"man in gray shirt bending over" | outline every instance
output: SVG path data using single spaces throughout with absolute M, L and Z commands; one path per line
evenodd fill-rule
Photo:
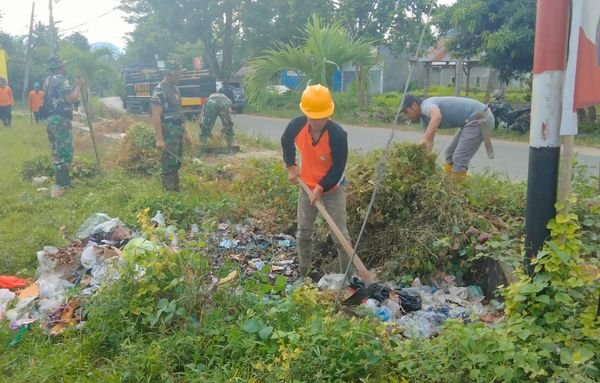
M 494 116 L 486 105 L 473 99 L 458 97 L 433 97 L 422 100 L 413 94 L 406 94 L 403 106 L 403 111 L 411 121 L 416 122 L 420 120 L 426 131 L 421 144 L 425 145 L 428 153 L 432 152 L 435 134 L 438 128 L 444 129 L 449 128 L 461 128 L 456 134 L 446 150 L 444 168 L 447 173 L 459 178 L 465 178 L 469 166 L 469 162 L 484 141 L 489 159 L 494 157 L 493 150 L 490 139 L 490 133 L 494 126 Z

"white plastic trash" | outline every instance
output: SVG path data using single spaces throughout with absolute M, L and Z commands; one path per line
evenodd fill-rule
M 345 274 L 327 274 L 322 277 L 317 284 L 317 287 L 322 290 L 338 290 L 341 288 L 344 281 Z M 344 285 L 345 286 L 349 285 L 347 279 Z

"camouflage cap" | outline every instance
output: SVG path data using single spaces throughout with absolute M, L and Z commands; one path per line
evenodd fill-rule
M 57 56 L 51 56 L 47 61 L 47 65 L 50 70 L 54 70 L 60 68 L 64 66 L 64 62 Z
M 40 83 L 38 82 L 34 82 L 33 87 L 36 88 L 40 88 Z
M 181 71 L 181 67 L 179 63 L 177 61 L 173 60 L 167 60 L 165 63 L 164 69 L 165 73 L 177 73 Z

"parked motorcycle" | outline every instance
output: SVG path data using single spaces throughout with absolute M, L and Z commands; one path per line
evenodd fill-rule
M 495 117 L 496 128 L 501 125 L 507 130 L 520 132 L 521 134 L 527 133 L 530 127 L 531 109 L 530 107 L 515 109 L 514 110 L 510 104 L 503 102 L 502 97 L 496 97 L 493 102 L 489 104 L 490 109 Z

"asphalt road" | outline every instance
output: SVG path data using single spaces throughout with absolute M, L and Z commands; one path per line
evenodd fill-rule
M 471 162 L 471 172 L 478 172 L 491 171 L 516 180 L 523 180 L 527 178 L 528 168 L 528 157 L 529 151 L 527 143 L 507 141 L 495 139 L 493 143 L 495 151 L 495 159 L 488 159 L 483 144 Z M 250 136 L 254 135 L 278 141 L 289 120 L 241 114 L 233 116 L 234 128 L 244 132 Z M 362 152 L 366 152 L 385 147 L 390 135 L 391 130 L 384 128 L 363 127 L 343 124 L 343 128 L 347 131 L 350 149 Z M 597 176 L 600 163 L 600 149 L 578 147 L 576 150 L 578 163 L 589 166 L 589 173 Z M 419 142 L 422 137 L 422 132 L 396 130 L 393 142 Z M 452 135 L 436 134 L 434 151 L 442 154 L 452 138 Z M 117 109 L 121 109 L 121 102 L 118 96 L 101 100 L 108 106 Z M 443 161 L 443 155 L 438 160 Z

